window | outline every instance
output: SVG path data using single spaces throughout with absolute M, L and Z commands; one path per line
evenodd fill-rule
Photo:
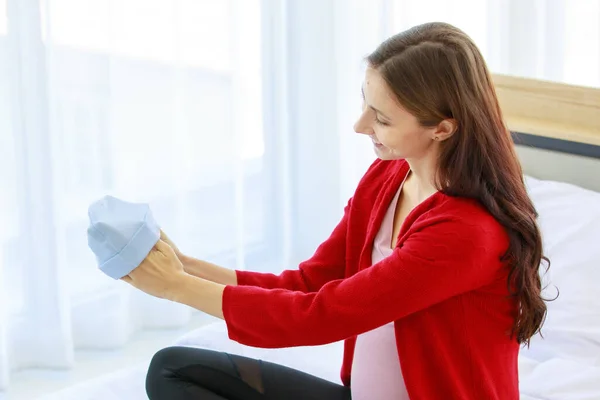
M 488 2 L 479 0 L 455 0 L 451 1 L 429 0 L 416 1 L 398 0 L 393 0 L 392 25 L 396 33 L 416 25 L 428 22 L 441 21 L 449 23 L 463 29 L 476 43 L 484 55 L 487 53 L 489 33 L 489 25 L 487 19 L 488 12 L 490 7 Z
M 569 1 L 565 0 L 533 0 L 529 1 L 509 0 L 504 1 L 456 0 L 452 1 L 432 0 L 415 1 L 403 0 L 391 0 L 393 10 L 391 26 L 396 33 L 417 24 L 433 21 L 443 21 L 455 25 L 470 35 L 482 52 L 492 72 L 577 85 L 600 87 L 600 26 L 598 22 L 600 15 L 600 0 Z
M 270 244 L 282 234 L 275 210 L 281 209 L 276 191 L 278 143 L 271 129 L 263 129 L 263 98 L 272 103 L 270 86 L 263 97 L 262 45 L 269 40 L 262 37 L 262 0 L 59 0 L 31 1 L 11 0 L 7 35 L 0 36 L 0 217 L 5 227 L 0 234 L 0 272 L 3 285 L 1 307 L 9 310 L 9 318 L 0 322 L 6 329 L 6 353 L 0 349 L 0 377 L 6 377 L 8 370 L 42 365 L 60 367 L 69 366 L 76 348 L 113 348 L 125 344 L 129 335 L 141 329 L 183 326 L 191 314 L 189 307 L 160 301 L 112 280 L 99 271 L 86 239 L 88 205 L 108 193 L 126 200 L 149 203 L 159 223 L 186 253 L 230 267 L 272 266 L 279 255 Z
M 272 216 L 268 213 L 270 176 L 267 172 L 262 117 L 260 1 L 186 0 L 53 0 L 42 4 L 41 33 L 45 49 L 48 102 L 47 116 L 49 129 L 41 134 L 49 136 L 51 159 L 47 173 L 52 182 L 55 210 L 46 223 L 55 226 L 57 257 L 68 278 L 70 294 L 76 298 L 100 290 L 113 283 L 98 271 L 86 241 L 87 205 L 107 193 L 132 201 L 149 202 L 158 220 L 180 246 L 200 256 L 214 260 L 237 260 L 238 267 L 249 260 L 268 257 L 264 244 Z
M 3 222 L 4 227 L 0 233 L 0 266 L 4 271 L 1 282 L 11 282 L 4 285 L 2 292 L 5 299 L 2 303 L 9 305 L 5 311 L 9 314 L 15 314 L 21 309 L 23 304 L 22 287 L 23 283 L 20 271 L 21 264 L 20 253 L 16 247 L 20 235 L 19 190 L 17 168 L 17 145 L 13 127 L 13 114 L 15 110 L 11 102 L 12 84 L 11 78 L 13 64 L 9 63 L 8 40 L 7 0 L 0 0 L 0 137 L 0 218 Z
M 8 28 L 7 7 L 7 0 L 0 0 L 0 35 L 6 35 L 7 33 Z
M 562 47 L 564 54 L 564 69 L 562 73 L 562 82 L 586 86 L 600 87 L 600 0 L 584 0 L 576 2 L 565 2 L 565 13 L 560 15 L 564 24 L 564 41 Z

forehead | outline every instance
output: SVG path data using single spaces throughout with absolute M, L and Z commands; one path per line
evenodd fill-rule
M 389 88 L 387 84 L 379 72 L 375 69 L 371 68 L 367 68 L 363 85 L 363 89 L 365 96 L 371 99 L 376 100 L 379 102 L 391 102 L 396 103 L 393 94 Z

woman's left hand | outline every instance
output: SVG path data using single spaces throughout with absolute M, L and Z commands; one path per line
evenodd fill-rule
M 181 262 L 172 248 L 162 240 L 160 239 L 141 264 L 127 275 L 121 279 L 135 287 L 153 296 L 170 300 L 174 299 L 176 292 L 187 275 Z

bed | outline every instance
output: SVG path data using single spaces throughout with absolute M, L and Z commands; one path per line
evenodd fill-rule
M 538 336 L 533 339 L 530 348 L 522 349 L 519 362 L 521 398 L 525 400 L 600 400 L 600 296 L 596 295 L 600 280 L 600 116 L 600 91 L 577 97 L 577 89 L 566 97 L 549 84 L 535 90 L 513 78 L 497 77 L 498 94 L 518 146 L 518 153 L 524 167 L 526 185 L 540 215 L 539 221 L 543 234 L 545 250 L 553 264 L 544 278 L 546 298 L 554 298 L 557 286 L 561 292 L 557 300 L 548 303 L 549 312 L 544 328 L 544 339 Z M 225 324 L 218 322 L 190 332 L 173 344 L 214 349 L 275 362 L 305 371 L 339 383 L 339 370 L 342 357 L 342 343 L 335 343 L 323 346 L 270 350 L 247 347 L 228 339 Z M 44 397 L 43 400 L 145 400 L 144 381 L 147 362 L 93 380 Z M 544 102 L 554 110 L 541 116 Z M 590 99 L 594 100 L 597 108 L 589 110 Z

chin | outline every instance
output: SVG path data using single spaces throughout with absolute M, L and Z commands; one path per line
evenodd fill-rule
M 386 148 L 378 149 L 380 148 L 375 148 L 375 153 L 377 157 L 378 158 L 382 160 L 387 161 L 393 160 L 402 159 L 403 157 L 397 154 L 390 151 L 390 150 Z

